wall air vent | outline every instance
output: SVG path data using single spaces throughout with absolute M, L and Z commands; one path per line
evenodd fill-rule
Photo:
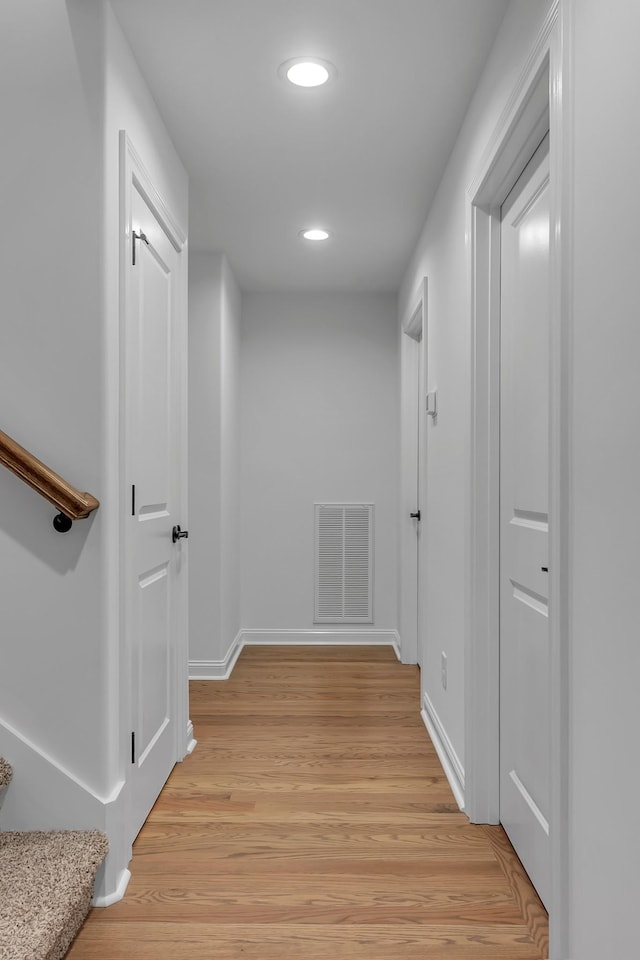
M 373 623 L 373 504 L 315 504 L 315 600 L 314 623 Z

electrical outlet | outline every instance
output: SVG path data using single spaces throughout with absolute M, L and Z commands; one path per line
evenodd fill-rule
M 446 690 L 447 688 L 447 656 L 444 650 L 441 654 L 441 681 L 443 689 Z

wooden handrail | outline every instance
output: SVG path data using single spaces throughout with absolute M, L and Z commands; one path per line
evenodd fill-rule
M 99 501 L 89 493 L 81 493 L 74 487 L 21 446 L 16 441 L 0 430 L 0 462 L 17 476 L 50 502 L 69 520 L 76 520 L 86 518 L 100 506 Z

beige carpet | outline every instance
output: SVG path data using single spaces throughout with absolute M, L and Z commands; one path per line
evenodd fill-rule
M 61 960 L 88 913 L 92 901 L 95 873 L 108 851 L 107 838 L 98 831 L 57 831 L 53 832 L 0 832 L 0 957 L 4 960 Z
M 5 960 L 59 960 L 64 956 L 90 909 L 93 896 L 95 873 L 108 852 L 107 837 L 99 831 L 40 831 L 18 832 L 0 831 L 0 959 Z M 10 765 L 0 757 L 0 791 L 9 784 L 12 773 Z
M 12 778 L 12 769 L 9 763 L 4 758 L 0 757 L 0 790 L 4 787 L 8 785 Z

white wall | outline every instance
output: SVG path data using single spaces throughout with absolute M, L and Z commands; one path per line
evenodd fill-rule
M 224 661 L 240 628 L 238 448 L 238 403 L 240 294 L 226 258 L 216 254 L 197 254 L 190 257 L 189 310 L 189 387 L 190 541 L 190 658 L 192 676 L 206 676 L 224 672 Z
M 221 452 L 220 389 L 221 374 L 220 323 L 221 256 L 191 253 L 189 265 L 189 528 L 190 580 L 189 584 L 190 662 L 222 659 L 218 651 L 220 645 L 220 500 L 221 496 L 220 469 Z
M 96 42 L 98 23 L 77 24 L 73 9 L 60 0 L 8 0 L 0 5 L 0 113 L 3 122 L 2 179 L 3 242 L 0 263 L 2 318 L 0 330 L 0 401 L 2 428 L 76 486 L 104 499 L 102 464 L 102 346 L 103 299 L 101 264 L 102 236 L 102 163 L 100 133 L 104 119 L 94 94 L 101 81 L 104 52 Z M 106 742 L 107 692 L 103 681 L 106 637 L 102 617 L 104 510 L 76 524 L 68 535 L 57 534 L 50 525 L 56 510 L 4 469 L 0 467 L 0 606 L 2 610 L 0 686 L 0 720 L 13 726 L 99 794 L 108 787 L 104 756 L 94 745 Z M 77 56 L 77 31 L 83 29 L 94 63 L 87 73 Z
M 635 825 L 640 776 L 635 762 L 640 715 L 640 649 L 636 595 L 640 571 L 640 516 L 635 506 L 640 482 L 638 362 L 640 355 L 640 326 L 637 321 L 637 160 L 640 150 L 640 128 L 636 120 L 640 77 L 635 45 L 640 29 L 640 7 L 624 0 L 604 5 L 596 0 L 569 0 L 561 5 L 570 12 L 567 40 L 572 47 L 572 67 L 565 79 L 565 95 L 573 110 L 573 174 L 565 185 L 573 200 L 574 217 L 569 226 L 573 248 L 573 345 L 569 386 L 572 404 L 570 554 L 571 571 L 569 658 L 570 767 L 569 772 L 569 955 L 572 960 L 597 960 L 604 956 L 623 959 L 637 955 L 636 905 L 639 889 L 636 869 L 640 846 Z M 464 193 L 549 4 L 512 2 L 401 289 L 400 316 L 415 299 L 423 273 L 429 274 L 429 380 L 440 392 L 438 425 L 430 425 L 427 506 L 430 542 L 426 579 L 427 605 L 425 686 L 458 753 L 463 750 L 463 609 L 460 577 L 464 567 L 469 385 L 469 319 L 466 299 Z M 441 648 L 449 652 L 449 688 L 446 694 L 439 688 L 437 668 Z
M 221 364 L 221 506 L 220 547 L 222 555 L 220 588 L 221 592 L 221 650 L 226 653 L 241 628 L 240 559 L 240 517 L 242 509 L 239 486 L 240 480 L 239 466 L 240 450 L 240 410 L 239 403 L 241 296 L 228 260 L 224 257 L 222 263 L 220 352 Z
M 121 631 L 119 599 L 119 403 L 119 129 L 126 128 L 158 188 L 183 226 L 188 223 L 187 177 L 109 5 L 98 0 L 7 0 L 0 8 L 0 112 L 11 134 L 3 151 L 2 205 L 5 242 L 0 264 L 3 305 L 0 393 L 4 429 L 82 490 L 88 490 L 102 501 L 98 512 L 62 536 L 51 528 L 52 508 L 5 470 L 0 470 L 0 585 L 3 616 L 0 680 L 0 752 L 20 756 L 11 788 L 16 817 L 29 808 L 38 821 L 24 826 L 73 826 L 96 811 L 95 827 L 116 823 L 122 811 L 106 812 L 119 795 L 126 769 L 127 692 L 121 689 Z M 33 796 L 18 800 L 37 770 L 40 784 L 40 806 Z M 19 745 L 9 727 L 32 745 Z M 112 848 L 125 857 L 114 834 Z M 77 796 L 77 811 L 67 798 Z
M 476 175 L 483 152 L 549 7 L 547 0 L 515 0 L 509 7 L 402 285 L 399 298 L 399 318 L 410 312 L 419 298 L 423 276 L 428 276 L 427 390 L 438 390 L 438 416 L 435 422 L 429 418 L 426 424 L 428 460 L 423 481 L 424 533 L 427 537 L 426 562 L 421 574 L 424 608 L 422 670 L 423 693 L 427 694 L 461 764 L 464 764 L 464 679 L 465 589 L 469 487 L 470 321 L 468 302 L 468 253 L 465 234 L 465 191 Z M 447 653 L 448 681 L 446 692 L 440 684 L 440 652 Z
M 638 954 L 637 905 L 640 888 L 637 866 L 640 854 L 637 814 L 640 778 L 637 760 L 640 723 L 640 632 L 637 601 L 640 576 L 640 393 L 639 389 L 640 327 L 638 320 L 638 158 L 640 154 L 640 127 L 638 120 L 640 5 L 624 0 L 574 2 L 574 243 L 572 511 L 571 790 L 571 930 L 572 960 L 599 960 L 603 957 L 629 958 Z
M 249 630 L 312 629 L 314 604 L 313 579 L 314 502 L 375 502 L 375 629 L 397 629 L 397 469 L 399 450 L 397 435 L 398 384 L 394 297 L 381 295 L 303 294 L 252 294 L 244 296 L 241 350 L 241 485 L 242 627 Z

